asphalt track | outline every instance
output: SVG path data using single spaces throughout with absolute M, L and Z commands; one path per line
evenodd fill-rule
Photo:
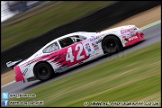
M 80 70 L 81 70 L 94 65 L 104 61 L 107 60 L 108 60 L 117 56 L 133 51 L 143 47 L 147 46 L 156 42 L 161 41 L 161 23 L 159 24 L 157 24 L 151 27 L 144 30 L 143 31 L 145 35 L 145 41 L 141 42 L 142 43 L 137 44 L 125 49 L 125 50 L 117 54 L 115 54 L 109 57 L 102 57 L 93 61 L 90 63 L 86 63 L 81 66 L 74 68 L 76 69 L 70 70 L 67 72 L 61 73 L 54 78 L 45 82 L 42 82 L 38 80 L 24 83 L 22 82 L 15 82 L 11 84 L 4 87 L 1 87 L 1 92 L 16 93 L 23 93 L 27 91 L 37 87 L 43 84 L 47 83 L 51 81 L 57 80 L 61 78 L 74 73 L 79 71 Z

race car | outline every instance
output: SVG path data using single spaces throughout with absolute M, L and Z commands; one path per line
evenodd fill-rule
M 15 73 L 15 78 L 16 82 L 23 81 L 23 82 L 27 82 L 35 80 L 38 80 L 45 81 L 53 77 L 58 73 L 62 72 L 76 66 L 97 58 L 102 56 L 106 54 L 113 54 L 120 51 L 125 47 L 129 46 L 144 40 L 144 33 L 139 28 L 134 25 L 124 25 L 126 26 L 122 26 L 115 28 L 98 32 L 83 32 L 83 31 L 71 33 L 68 34 L 55 39 L 48 43 L 34 54 L 32 56 L 25 60 L 10 61 L 6 63 L 7 67 L 11 67 L 14 69 Z

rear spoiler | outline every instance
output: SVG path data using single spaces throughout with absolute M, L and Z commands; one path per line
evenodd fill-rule
M 10 61 L 6 63 L 7 67 L 9 68 L 9 67 L 13 68 L 15 65 L 19 64 L 22 60 L 21 58 L 20 60 L 14 61 L 15 62 Z

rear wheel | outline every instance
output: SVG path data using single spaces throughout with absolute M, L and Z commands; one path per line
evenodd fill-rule
M 37 78 L 42 81 L 45 81 L 53 77 L 54 76 L 54 72 L 52 68 L 49 64 L 45 63 L 39 63 L 39 65 L 38 63 L 34 69 L 34 73 Z
M 105 37 L 102 43 L 102 45 L 104 52 L 105 53 L 109 55 L 116 53 L 122 50 L 122 46 L 120 41 L 117 37 L 113 36 L 108 36 L 106 37 Z

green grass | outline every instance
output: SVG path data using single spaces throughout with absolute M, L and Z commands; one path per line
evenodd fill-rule
M 26 12 L 26 14 L 22 13 L 24 15 L 20 15 L 13 17 L 15 18 L 11 18 L 8 22 L 7 21 L 1 24 L 1 31 L 2 29 L 1 36 L 1 52 L 5 49 L 11 47 L 11 46 L 30 38 L 38 36 L 52 29 L 62 25 L 82 16 L 90 12 L 103 7 L 104 6 L 108 5 L 110 2 L 111 1 L 58 1 L 60 2 L 52 3 L 51 2 L 46 4 L 45 4 L 44 8 L 33 11 Z M 13 23 L 13 22 L 14 20 L 18 20 L 17 23 Z M 8 24 L 7 23 L 12 23 L 8 26 L 4 26 L 5 24 L 8 25 Z M 31 15 L 35 13 L 34 12 L 38 14 L 33 15 Z M 24 20 L 19 20 L 21 18 Z M 49 9 L 44 9 L 47 8 Z
M 160 72 L 160 42 L 151 45 L 127 54 L 123 53 L 123 55 L 117 56 L 113 59 L 107 60 L 101 63 L 78 72 L 68 75 L 58 79 L 59 80 L 49 82 L 27 92 L 27 94 L 35 93 L 37 95 L 36 98 L 14 99 L 15 98 L 9 100 L 26 101 L 44 101 L 44 106 L 84 106 L 84 102 L 89 102 L 89 104 L 94 101 L 111 102 L 153 102 L 158 103 L 158 106 L 161 106 L 160 99 L 161 101 L 161 92 L 160 81 L 161 83 L 160 77 L 161 73 Z

